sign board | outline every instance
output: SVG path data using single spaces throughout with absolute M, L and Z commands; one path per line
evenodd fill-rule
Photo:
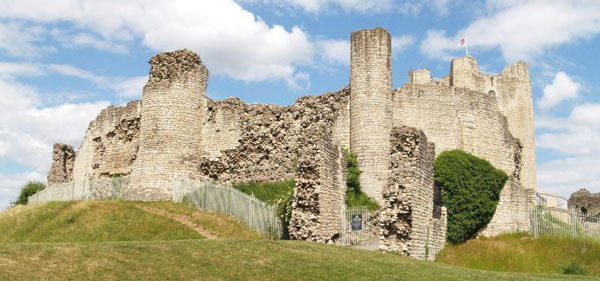
M 362 214 L 354 214 L 356 215 L 352 215 L 352 217 L 351 226 L 353 231 L 358 230 L 362 230 Z

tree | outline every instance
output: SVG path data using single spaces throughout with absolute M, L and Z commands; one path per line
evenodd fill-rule
M 20 204 L 23 205 L 27 204 L 28 198 L 30 196 L 40 191 L 45 189 L 45 184 L 41 182 L 37 181 L 29 181 L 21 187 L 21 190 L 19 195 L 17 199 L 14 203 L 14 205 Z
M 487 161 L 460 150 L 442 152 L 436 159 L 434 166 L 435 172 L 435 184 L 440 186 L 442 190 L 442 204 L 447 207 L 448 215 L 447 240 L 454 244 L 460 243 L 472 238 L 489 223 L 495 212 L 499 199 L 501 190 L 508 178 L 505 172 L 494 167 Z

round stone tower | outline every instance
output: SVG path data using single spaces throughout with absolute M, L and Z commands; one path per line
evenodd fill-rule
M 201 152 L 206 103 L 205 93 L 208 79 L 208 70 L 201 62 L 199 56 L 190 50 L 185 49 L 172 52 L 160 53 L 151 58 L 149 79 L 143 90 L 140 126 L 140 142 L 136 160 L 133 166 L 129 188 L 126 192 L 127 198 L 133 200 L 171 200 L 173 184 L 171 179 L 179 177 L 195 178 L 199 176 L 197 165 Z
M 382 27 L 369 30 L 359 30 L 351 34 L 350 121 L 350 149 L 357 154 L 360 168 L 362 172 L 360 178 L 361 186 L 363 191 L 381 203 L 383 189 L 386 184 L 390 167 L 390 136 L 392 125 L 392 108 L 391 35 Z

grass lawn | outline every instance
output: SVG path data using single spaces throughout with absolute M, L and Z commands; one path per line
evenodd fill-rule
M 468 269 L 436 263 L 419 261 L 393 254 L 387 254 L 300 241 L 275 241 L 231 240 L 214 240 L 157 241 L 139 242 L 59 243 L 4 243 L 0 245 L 0 279 L 7 280 L 222 280 L 566 280 L 592 280 L 568 275 L 540 275 L 494 272 Z
M 586 271 L 588 275 L 600 277 L 600 241 L 550 237 L 543 237 L 535 239 L 523 233 L 517 233 L 498 236 L 499 237 L 474 239 L 455 246 L 447 246 L 439 255 L 437 260 L 443 263 L 484 270 L 521 272 L 542 273 L 562 273 L 567 266 L 573 264 Z

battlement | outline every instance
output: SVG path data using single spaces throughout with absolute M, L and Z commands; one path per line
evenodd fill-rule
M 208 77 L 208 70 L 202 63 L 199 55 L 188 49 L 176 50 L 178 51 L 160 53 L 152 57 L 149 62 L 150 66 L 149 80 L 147 86 L 159 84 L 162 82 L 171 83 L 179 80 L 190 74 L 199 76 L 201 80 L 205 81 L 204 88 L 206 88 Z
M 434 81 L 432 77 L 429 69 L 417 69 L 415 70 L 410 70 L 409 73 L 409 78 L 408 83 L 411 84 L 428 84 Z

